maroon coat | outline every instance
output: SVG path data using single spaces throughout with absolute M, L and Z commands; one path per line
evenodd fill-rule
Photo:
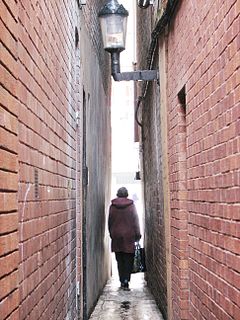
M 113 199 L 109 211 L 108 227 L 109 227 L 110 236 L 112 240 L 111 248 L 113 252 L 118 252 L 133 253 L 135 248 L 134 242 L 141 238 L 140 230 L 139 225 L 139 221 L 135 205 L 134 206 L 133 200 L 126 198 L 117 198 Z

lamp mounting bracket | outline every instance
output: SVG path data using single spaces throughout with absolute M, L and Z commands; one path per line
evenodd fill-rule
M 147 81 L 158 80 L 159 78 L 158 71 L 156 70 L 138 70 L 140 71 L 136 71 L 117 73 L 112 73 L 113 79 L 116 81 L 132 81 L 130 80 L 137 81 Z
M 157 80 L 159 79 L 159 75 L 157 70 L 144 70 L 125 72 L 120 72 L 120 52 L 118 51 L 113 50 L 111 53 L 111 68 L 112 72 L 111 73 L 115 81 L 132 81 L 130 80 L 137 81 L 148 81 Z

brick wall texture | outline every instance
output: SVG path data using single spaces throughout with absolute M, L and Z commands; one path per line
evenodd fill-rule
M 158 92 L 155 83 L 151 86 L 143 107 L 143 130 L 144 172 L 146 203 L 146 243 L 148 267 L 147 279 L 165 317 L 167 320 L 167 311 L 163 304 L 168 303 L 169 318 L 174 319 L 238 319 L 240 312 L 240 275 L 239 271 L 240 259 L 240 205 L 239 179 L 240 147 L 239 143 L 240 91 L 239 64 L 240 58 L 240 26 L 239 22 L 240 2 L 236 0 L 196 2 L 186 0 L 179 3 L 164 36 L 166 51 L 167 107 L 167 121 L 168 131 L 165 137 L 160 135 L 155 125 L 160 126 L 161 122 L 159 115 L 162 111 L 160 100 L 156 104 Z M 161 177 L 162 166 L 161 157 L 163 141 L 167 141 L 167 152 L 169 171 L 168 177 L 170 201 L 171 239 L 164 239 L 165 225 L 161 224 L 165 203 L 161 204 L 162 198 L 161 184 L 167 183 Z M 138 41 L 143 47 L 149 43 L 149 38 L 141 42 L 141 32 L 149 27 L 145 17 L 149 12 L 138 9 L 138 17 L 140 22 Z M 166 280 L 158 281 L 166 272 L 166 259 L 171 259 L 171 289 L 166 284 Z M 163 249 L 168 241 L 171 245 L 171 255 Z M 144 53 L 139 49 L 139 60 L 144 64 Z M 166 301 L 167 290 L 171 290 L 172 299 Z M 178 94 L 185 91 L 185 102 Z
M 0 307 L 0 319 L 10 319 L 9 314 L 14 319 L 18 319 L 18 313 L 17 311 L 20 300 L 19 289 L 19 239 L 18 206 L 17 195 L 18 185 L 18 111 L 20 103 L 17 97 L 17 88 L 16 83 L 18 82 L 17 61 L 18 57 L 17 46 L 18 33 L 17 26 L 18 15 L 17 8 L 17 4 L 12 1 L 8 7 L 1 1 L 0 6 L 1 16 L 0 25 L 1 42 L 0 46 L 1 64 L 0 79 L 1 83 L 0 96 L 0 201 L 1 205 L 0 214 Z
M 96 14 L 104 1 L 89 1 L 82 11 L 77 0 L 49 1 L 0 0 L 0 54 L 1 58 L 0 117 L 0 302 L 0 320 L 77 319 L 77 309 L 82 312 L 82 213 L 82 154 L 83 88 L 89 98 L 87 115 L 88 127 L 87 132 L 88 138 L 87 159 L 92 159 L 88 164 L 89 170 L 97 176 L 95 183 L 90 182 L 91 189 L 88 193 L 92 206 L 87 204 L 86 209 L 92 216 L 96 215 L 98 224 L 90 224 L 88 240 L 92 243 L 101 230 L 101 236 L 98 240 L 100 248 L 93 264 L 91 254 L 87 263 L 93 266 L 91 270 L 94 275 L 96 270 L 103 274 L 97 278 L 97 285 L 90 283 L 88 288 L 94 292 L 88 308 L 90 310 L 107 278 L 108 265 L 105 250 L 106 245 L 105 232 L 105 212 L 106 190 L 103 186 L 109 182 L 108 170 L 110 158 L 110 129 L 109 100 L 110 86 L 107 58 L 101 47 L 98 22 Z M 104 157 L 95 157 L 101 147 Z M 79 119 L 77 124 L 75 111 L 79 111 Z M 79 44 L 76 40 L 77 33 L 79 38 Z M 78 293 L 77 284 L 80 288 Z

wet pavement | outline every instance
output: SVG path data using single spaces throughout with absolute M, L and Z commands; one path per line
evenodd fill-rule
M 119 288 L 120 283 L 119 282 L 115 274 L 111 280 L 109 280 L 90 318 L 90 320 L 164 320 L 157 306 L 153 297 L 146 286 L 143 273 L 139 273 L 137 274 L 133 274 L 131 279 L 130 286 L 131 291 L 125 291 Z

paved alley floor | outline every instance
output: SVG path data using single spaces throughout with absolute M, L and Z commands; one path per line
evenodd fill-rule
M 110 280 L 108 282 L 90 318 L 90 320 L 164 320 L 157 306 L 153 297 L 146 286 L 143 273 L 139 273 L 137 274 L 133 274 L 131 278 L 130 287 L 131 291 L 125 291 L 119 288 L 119 282 L 116 275 Z

